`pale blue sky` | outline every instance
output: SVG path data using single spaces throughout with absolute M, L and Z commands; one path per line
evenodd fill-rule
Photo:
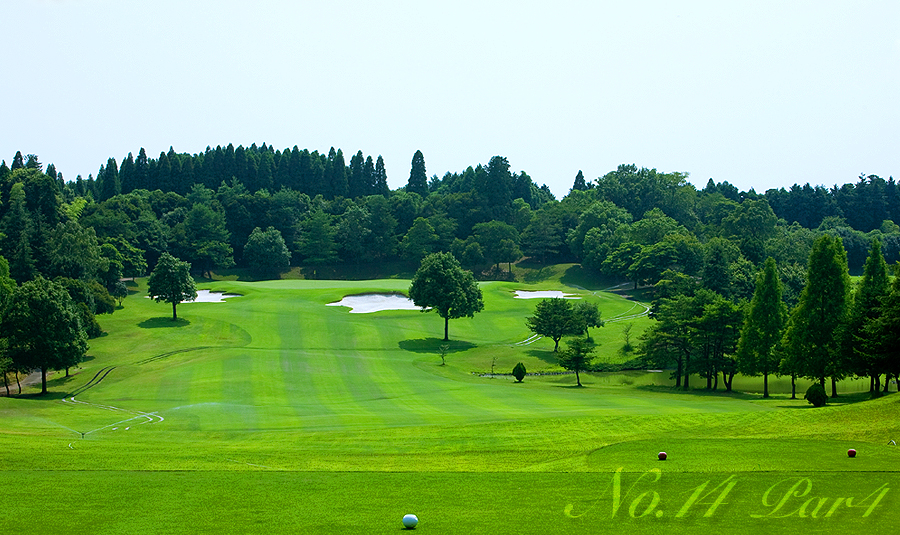
M 280 149 L 293 146 L 326 151 L 331 147 L 385 158 L 391 188 L 405 185 L 414 151 L 423 150 L 429 176 L 484 163 L 498 153 L 560 197 L 566 194 L 580 168 L 590 180 L 626 163 L 688 173 L 701 188 L 708 178 L 758 190 L 806 182 L 829 185 L 853 182 L 860 173 L 900 176 L 900 1 L 590 2 L 390 1 L 386 2 L 200 1 L 3 0 L 0 57 L 5 73 L 0 88 L 4 109 L 0 140 L 0 157 L 9 163 L 16 150 L 38 154 L 44 164 L 54 163 L 68 181 L 95 172 L 110 157 L 120 159 L 143 146 L 153 158 L 172 145 L 177 152 L 200 153 L 208 145 L 267 143 Z

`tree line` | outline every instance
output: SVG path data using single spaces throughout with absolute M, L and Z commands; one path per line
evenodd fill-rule
M 749 301 L 730 298 L 703 285 L 702 279 L 688 277 L 676 272 L 669 272 L 661 282 L 652 309 L 655 322 L 642 338 L 639 354 L 649 365 L 674 369 L 676 387 L 690 388 L 689 377 L 696 374 L 706 381 L 706 388 L 717 389 L 720 377 L 726 390 L 731 391 L 733 378 L 737 373 L 764 378 L 764 398 L 769 396 L 768 381 L 769 375 L 786 375 L 792 378 L 792 397 L 796 396 L 795 379 L 801 377 L 817 382 L 812 387 L 825 400 L 826 380 L 830 380 L 831 397 L 838 396 L 837 381 L 847 377 L 869 377 L 871 393 L 881 393 L 881 377 L 887 392 L 891 378 L 900 378 L 900 347 L 896 334 L 900 328 L 900 276 L 890 282 L 889 271 L 877 240 L 872 244 L 860 283 L 854 289 L 849 277 L 846 253 L 840 239 L 826 234 L 816 239 L 809 256 L 805 284 L 795 305 L 789 309 L 783 298 L 783 285 L 774 259 L 769 257 L 756 275 L 753 294 Z M 900 275 L 900 264 L 895 264 L 895 275 Z
M 10 167 L 0 162 L 0 255 L 8 261 L 10 277 L 18 286 L 39 277 L 62 284 L 73 299 L 80 300 L 82 323 L 90 327 L 94 314 L 111 311 L 125 292 L 121 278 L 146 275 L 165 253 L 188 263 L 195 274 L 207 275 L 236 266 L 252 270 L 260 276 L 274 276 L 291 266 L 305 266 L 308 276 L 319 276 L 338 263 L 365 268 L 391 262 L 417 266 L 429 253 L 448 252 L 480 278 L 509 278 L 511 264 L 527 256 L 534 263 L 580 262 L 587 269 L 657 289 L 659 295 L 672 298 L 687 279 L 733 303 L 753 298 L 756 275 L 768 257 L 775 259 L 786 305 L 795 307 L 807 282 L 807 260 L 817 239 L 827 235 L 842 242 L 850 271 L 861 272 L 871 245 L 877 240 L 888 264 L 900 260 L 900 227 L 890 219 L 856 228 L 833 192 L 854 192 L 855 200 L 880 198 L 885 210 L 868 212 L 876 217 L 894 217 L 893 181 L 869 177 L 857 184 L 829 190 L 837 207 L 819 218 L 785 220 L 784 206 L 806 206 L 799 194 L 739 192 L 727 183 L 711 183 L 699 191 L 687 181 L 688 175 L 626 165 L 588 182 L 579 170 L 569 194 L 558 201 L 546 186 L 538 186 L 525 171 L 513 172 L 507 159 L 496 155 L 486 163 L 428 178 L 423 153 L 414 153 L 406 185 L 390 191 L 383 159 L 356 153 L 347 164 L 340 148 L 324 154 L 295 147 L 279 151 L 265 145 L 215 147 L 200 154 L 161 153 L 159 159 L 148 158 L 143 150 L 118 162 L 111 157 L 94 178 L 66 181 L 52 164 L 44 167 L 35 155 L 16 154 Z

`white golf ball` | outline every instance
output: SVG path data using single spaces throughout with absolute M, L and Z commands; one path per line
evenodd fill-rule
M 408 514 L 403 517 L 402 522 L 403 526 L 408 529 L 414 529 L 418 523 L 418 519 L 416 515 Z

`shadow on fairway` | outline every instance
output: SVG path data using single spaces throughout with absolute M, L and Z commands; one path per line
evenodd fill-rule
M 156 318 L 151 318 L 139 323 L 138 326 L 145 329 L 156 328 L 163 328 L 184 327 L 190 325 L 191 321 L 180 318 L 174 321 L 173 321 L 171 317 L 158 317 Z
M 554 270 L 545 266 L 521 266 L 519 267 L 524 267 L 530 269 L 522 276 L 522 280 L 527 283 L 533 283 L 542 282 L 551 278 L 554 274 Z
M 815 407 L 811 404 L 807 402 L 803 405 L 778 405 L 778 408 L 789 409 L 810 409 L 830 407 L 859 403 L 869 401 L 873 399 L 870 392 L 850 392 L 852 393 L 839 394 L 837 398 L 829 397 L 825 407 Z M 797 400 L 804 401 L 803 394 L 798 392 L 797 396 Z
M 548 364 L 555 365 L 559 362 L 558 361 L 555 353 L 551 350 L 530 349 L 526 351 L 526 354 L 530 356 L 538 359 Z
M 591 272 L 583 268 L 579 263 L 568 268 L 563 275 L 559 279 L 561 283 L 568 286 L 585 288 L 591 290 L 596 290 L 610 285 L 610 281 Z
M 51 390 L 52 385 L 50 381 L 48 381 L 48 390 L 47 394 L 42 394 L 38 391 L 29 393 L 17 394 L 17 389 L 11 384 L 11 398 L 22 400 L 53 401 L 60 401 L 68 396 L 68 393 Z M 2 389 L 2 397 L 6 397 L 5 389 Z M 40 384 L 38 384 L 36 388 L 40 389 Z
M 478 347 L 474 344 L 469 342 L 454 340 L 446 341 L 436 338 L 427 338 L 423 339 L 413 339 L 401 341 L 397 345 L 404 350 L 419 353 L 439 353 L 442 345 L 449 345 L 448 353 L 453 353 L 465 351 Z
M 738 399 L 752 401 L 764 399 L 758 394 L 748 393 L 735 390 L 729 391 L 725 390 L 722 386 L 716 389 L 708 389 L 704 386 L 698 387 L 692 387 L 685 391 L 682 387 L 659 385 L 640 385 L 633 387 L 638 390 L 686 396 L 684 397 L 723 398 Z

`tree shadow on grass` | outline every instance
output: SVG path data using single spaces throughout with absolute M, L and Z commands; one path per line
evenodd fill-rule
M 449 345 L 447 353 L 455 353 L 469 350 L 478 346 L 470 342 L 455 340 L 444 341 L 443 339 L 433 338 L 425 338 L 423 339 L 413 339 L 400 341 L 398 345 L 402 350 L 420 353 L 439 353 L 442 345 Z
M 552 269 L 546 268 L 542 265 L 540 269 L 527 271 L 522 277 L 522 280 L 527 283 L 535 283 L 544 281 L 550 278 L 554 273 Z
M 179 317 L 177 320 L 173 321 L 171 317 L 158 317 L 148 319 L 139 323 L 138 327 L 147 329 L 152 328 L 163 328 L 184 327 L 190 325 L 190 321 Z
M 52 389 L 53 385 L 48 380 L 48 391 L 45 395 L 40 393 L 40 382 L 37 386 L 38 391 L 34 392 L 25 393 L 18 395 L 16 393 L 15 385 L 11 385 L 11 398 L 22 400 L 51 401 L 60 401 L 69 396 L 67 392 L 56 391 Z M 2 397 L 6 397 L 5 389 L 0 388 L 2 391 Z
M 839 394 L 837 398 L 829 397 L 824 407 L 845 405 L 858 403 L 868 401 L 872 399 L 870 392 L 853 392 L 851 393 Z M 811 404 L 805 401 L 802 393 L 798 391 L 796 401 L 804 401 L 804 405 L 778 405 L 778 408 L 791 409 L 813 409 L 821 407 L 815 407 Z
M 18 386 L 15 382 L 11 382 L 10 387 L 11 397 L 19 399 L 30 400 L 61 400 L 69 396 L 69 388 L 65 385 L 83 378 L 79 378 L 80 371 L 74 371 L 70 370 L 70 375 L 66 376 L 64 370 L 48 372 L 47 386 L 48 392 L 45 394 L 40 393 L 41 383 L 40 377 L 36 382 L 22 383 L 22 388 L 37 389 L 37 391 L 32 390 L 26 393 L 18 394 Z M 0 391 L 2 391 L 2 396 L 6 397 L 6 391 L 4 386 L 0 383 Z M 92 360 L 94 357 L 86 357 L 85 360 Z
M 551 350 L 530 349 L 526 351 L 526 354 L 530 356 L 538 359 L 548 364 L 553 365 L 558 364 L 557 356 L 558 355 Z
M 687 397 L 702 398 L 722 398 L 746 400 L 751 401 L 762 400 L 761 395 L 734 390 L 728 391 L 722 386 L 716 389 L 708 389 L 704 386 L 700 387 L 692 387 L 687 390 L 680 386 L 658 385 L 638 385 L 633 388 L 643 391 L 680 395 Z

